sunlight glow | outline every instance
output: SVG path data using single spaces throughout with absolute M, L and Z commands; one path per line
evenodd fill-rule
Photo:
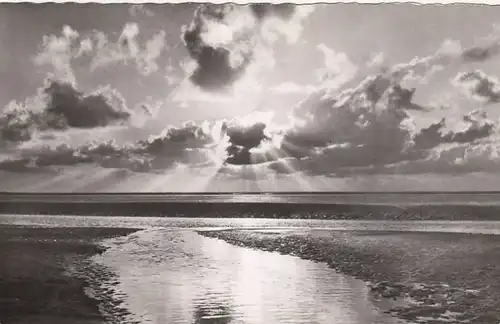
M 240 117 L 234 119 L 235 123 L 242 126 L 247 127 L 251 126 L 257 123 L 263 123 L 267 125 L 268 127 L 273 125 L 272 124 L 272 120 L 276 114 L 272 111 L 255 111 L 243 117 Z
M 59 191 L 62 187 L 66 191 L 78 192 L 87 186 L 99 181 L 108 176 L 114 171 L 111 169 L 94 169 L 90 172 L 88 168 L 69 168 L 64 170 L 64 173 L 57 175 L 49 180 L 28 185 L 23 187 L 23 191 Z

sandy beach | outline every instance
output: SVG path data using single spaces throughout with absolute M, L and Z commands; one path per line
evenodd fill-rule
M 382 301 L 389 299 L 397 300 L 394 306 L 387 310 L 395 316 L 418 323 L 486 323 L 497 324 L 500 320 L 500 283 L 497 279 L 500 275 L 500 237 L 492 235 L 479 235 L 436 233 L 370 232 L 346 232 L 322 230 L 278 233 L 238 230 L 200 231 L 201 235 L 224 240 L 232 244 L 297 256 L 302 258 L 325 263 L 339 271 L 366 281 L 370 285 L 373 299 Z
M 103 323 L 105 319 L 99 309 L 102 302 L 89 297 L 84 291 L 90 287 L 88 273 L 98 277 L 103 281 L 112 279 L 112 274 L 102 269 L 89 269 L 88 258 L 105 250 L 98 244 L 100 240 L 121 235 L 125 235 L 135 231 L 131 229 L 103 228 L 33 228 L 17 226 L 0 226 L 0 285 L 0 323 L 38 323 L 65 324 L 69 323 L 84 324 L 92 324 Z M 87 278 L 81 274 L 88 272 Z

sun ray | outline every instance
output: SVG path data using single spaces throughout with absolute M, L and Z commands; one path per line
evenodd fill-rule
M 33 183 L 25 186 L 21 191 L 57 191 L 57 186 L 70 183 L 79 178 L 85 175 L 87 171 L 77 168 L 66 168 L 60 172 L 63 172 L 54 177 L 48 180 L 38 182 L 34 184 Z
M 294 180 L 299 186 L 303 191 L 313 191 L 313 187 L 310 182 L 305 179 L 302 176 L 300 170 L 296 170 L 288 160 L 281 160 L 282 166 L 284 167 L 288 174 L 287 176 Z
M 229 138 L 227 134 L 223 133 L 223 122 L 219 122 L 215 124 L 211 131 L 212 137 L 215 140 L 215 144 L 211 147 L 207 148 L 206 153 L 211 161 L 212 165 L 203 169 L 203 175 L 201 175 L 193 181 L 192 185 L 190 186 L 190 190 L 195 191 L 206 191 L 208 188 L 210 192 L 210 185 L 213 181 L 213 180 L 219 173 L 221 169 L 224 165 L 227 158 L 227 154 L 226 150 L 229 145 Z
M 132 172 L 127 170 L 121 169 L 124 173 L 123 179 L 112 186 L 106 189 L 107 192 L 119 192 L 117 193 L 125 192 L 129 192 L 133 191 L 142 192 L 137 188 L 141 188 L 142 185 L 148 181 L 145 178 L 145 174 L 139 174 L 136 172 Z
M 145 193 L 150 192 L 166 191 L 165 188 L 166 184 L 172 183 L 172 179 L 175 175 L 175 168 L 168 170 L 161 174 L 155 174 L 154 177 L 151 175 L 142 175 L 143 178 L 147 178 L 142 182 L 142 186 L 136 188 L 139 190 L 137 191 Z M 150 177 L 152 179 L 146 179 Z
M 95 189 L 103 187 L 106 189 L 116 184 L 116 182 L 120 182 L 124 180 L 120 179 L 113 182 L 113 177 L 115 173 L 116 169 L 103 169 L 99 170 L 93 171 L 92 175 L 85 181 L 77 183 L 77 187 L 73 189 L 73 192 L 94 192 L 103 190 L 101 189 Z
M 43 183 L 47 180 L 48 176 L 53 176 L 53 174 L 41 173 L 29 174 L 22 174 L 22 175 L 7 171 L 0 171 L 0 178 L 2 179 L 1 183 L 1 187 L 3 191 L 17 191 L 15 192 L 29 191 L 31 187 L 35 184 Z

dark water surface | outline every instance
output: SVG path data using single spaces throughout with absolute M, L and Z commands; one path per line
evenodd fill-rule
M 338 192 L 336 193 L 217 193 L 192 194 L 188 193 L 180 194 L 159 193 L 115 194 L 108 193 L 88 194 L 70 193 L 72 194 L 42 193 L 0 193 L 0 202 L 33 202 L 37 201 L 46 202 L 118 202 L 147 202 L 162 203 L 177 202 L 200 203 L 287 203 L 310 204 L 441 204 L 476 204 L 500 205 L 500 192 L 399 192 L 395 193 L 383 192 L 378 193 L 374 192 L 367 193 L 357 192 Z

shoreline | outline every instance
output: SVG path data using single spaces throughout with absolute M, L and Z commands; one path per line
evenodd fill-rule
M 221 231 L 196 231 L 202 236 L 222 240 L 234 245 L 294 256 L 313 261 L 326 263 L 335 270 L 366 282 L 371 289 L 371 297 L 376 301 L 391 299 L 398 301 L 397 306 L 385 311 L 393 316 L 418 323 L 467 323 L 496 324 L 500 323 L 500 283 L 497 279 L 500 275 L 500 236 L 480 234 L 405 232 L 377 232 L 363 231 L 343 232 L 328 230 L 317 230 L 285 233 L 261 232 L 254 230 L 225 230 Z
M 137 231 L 137 229 L 118 228 L 52 228 L 12 225 L 0 225 L 0 295 L 0 323 L 24 323 L 28 322 L 58 324 L 74 323 L 79 324 L 98 324 L 106 322 L 106 314 L 101 313 L 104 304 L 113 302 L 105 298 L 91 298 L 89 292 L 99 290 L 100 284 L 114 281 L 113 273 L 91 262 L 89 258 L 106 250 L 99 242 L 105 239 L 126 235 Z

